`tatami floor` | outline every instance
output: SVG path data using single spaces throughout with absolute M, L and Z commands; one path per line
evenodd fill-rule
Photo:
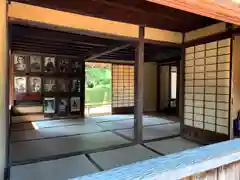
M 30 123 L 13 124 L 11 134 L 10 157 L 12 166 L 10 174 L 12 180 L 50 180 L 56 180 L 67 179 L 85 175 L 91 173 L 109 169 L 123 165 L 130 164 L 139 161 L 144 160 L 163 155 L 178 152 L 182 150 L 198 147 L 198 144 L 188 141 L 179 137 L 180 131 L 180 125 L 176 118 L 170 117 L 144 116 L 143 121 L 143 144 L 133 145 L 133 115 L 109 115 L 100 117 L 90 117 L 83 121 L 78 119 L 66 120 L 39 121 L 32 124 Z

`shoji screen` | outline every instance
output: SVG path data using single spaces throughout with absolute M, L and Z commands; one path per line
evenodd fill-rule
M 134 106 L 134 66 L 132 65 L 127 65 L 113 64 L 112 67 L 112 79 L 113 87 L 112 91 L 113 93 L 112 98 L 112 102 L 113 112 L 117 112 L 113 110 L 120 109 L 116 111 L 119 112 L 127 110 L 123 108 L 125 108 Z
M 185 53 L 185 86 L 184 119 L 184 123 L 185 125 L 218 133 L 228 135 L 229 133 L 229 112 L 230 82 L 230 52 L 231 38 L 227 39 L 216 41 L 209 43 L 198 45 L 186 48 Z

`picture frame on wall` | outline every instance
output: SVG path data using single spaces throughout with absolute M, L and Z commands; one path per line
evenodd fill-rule
M 29 65 L 30 69 L 30 72 L 41 72 L 42 70 L 42 65 L 41 56 L 37 56 L 33 55 L 34 56 L 30 56 L 30 67 Z
M 80 93 L 81 91 L 81 81 L 79 79 L 76 79 L 72 80 L 72 83 L 71 92 Z
M 44 113 L 47 114 L 54 114 L 55 112 L 55 98 L 53 97 L 45 97 L 44 100 Z
M 41 93 L 42 83 L 41 77 L 29 77 L 29 89 L 28 87 L 29 91 L 29 92 L 34 93 Z
M 27 70 L 27 57 L 28 56 L 24 55 L 15 54 L 14 57 L 14 71 L 17 72 L 26 72 Z
M 71 112 L 74 112 L 72 113 L 76 112 L 74 113 L 79 112 L 80 112 L 80 97 L 71 97 L 70 101 L 71 105 L 70 103 Z
M 45 78 L 44 81 L 44 92 L 55 92 L 56 88 L 56 79 L 50 78 Z
M 58 87 L 58 91 L 61 92 L 69 92 L 69 80 L 65 79 L 58 79 L 57 81 Z
M 27 87 L 26 77 L 24 76 L 15 76 L 14 79 L 14 89 L 15 93 L 25 93 L 27 92 L 27 88 L 26 85 Z
M 67 59 L 59 59 L 58 62 L 58 68 L 59 72 L 63 72 L 64 73 L 69 72 L 69 60 Z
M 58 114 L 61 115 L 67 115 L 68 113 L 69 106 L 68 102 L 68 98 L 60 98 L 57 105 L 58 107 Z
M 52 73 L 56 71 L 56 61 L 55 57 L 44 57 L 44 72 Z
M 72 60 L 71 63 L 71 68 L 73 69 L 71 69 L 73 73 L 80 73 L 81 71 L 81 66 L 82 66 L 81 62 L 76 60 Z

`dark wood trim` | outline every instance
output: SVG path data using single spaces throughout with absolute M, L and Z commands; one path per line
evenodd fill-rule
M 85 83 L 86 79 L 85 68 L 85 61 L 82 61 L 82 71 L 80 77 L 81 75 L 81 79 L 80 83 L 81 85 L 80 90 L 81 88 L 80 92 L 81 90 L 80 99 L 80 116 L 83 117 L 85 116 Z M 69 103 L 69 107 L 70 109 L 70 105 Z
M 161 77 L 160 79 L 161 68 L 160 70 L 160 66 L 157 62 L 157 74 L 156 72 L 157 76 L 156 79 L 157 83 L 156 81 L 157 86 L 156 95 L 157 95 L 156 102 L 156 108 L 157 112 L 160 112 L 160 97 L 161 99 L 160 90 L 160 85 L 161 87 L 160 83 Z
M 168 66 L 169 70 L 168 73 L 169 73 L 168 77 L 169 75 L 168 88 L 168 109 L 172 108 L 171 107 L 171 86 L 172 88 L 171 81 L 172 83 L 171 75 L 171 71 L 172 65 L 170 65 Z
M 176 110 L 177 116 L 179 116 L 180 110 L 179 102 L 180 90 L 179 91 L 180 87 L 180 74 L 181 76 L 180 71 L 180 66 L 181 60 L 179 61 L 177 61 L 177 67 L 176 65 L 177 69 L 177 84 L 176 88 L 177 86 L 176 95 Z
M 179 69 L 179 111 L 180 123 L 180 127 L 181 135 L 183 130 L 184 124 L 184 107 L 185 91 L 184 93 L 185 89 L 184 87 L 185 81 L 185 48 L 184 45 L 182 48 L 182 52 L 181 57 Z M 185 33 L 183 36 L 183 43 L 185 38 Z
M 132 114 L 134 111 L 134 107 L 113 107 L 112 110 L 112 114 Z
M 170 42 L 158 41 L 154 40 L 144 39 L 144 43 L 148 44 L 152 44 L 165 46 L 172 47 L 181 47 L 182 45 L 183 44 L 179 44 Z

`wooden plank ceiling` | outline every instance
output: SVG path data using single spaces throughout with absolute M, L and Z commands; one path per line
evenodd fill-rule
M 74 34 L 63 32 L 56 31 L 24 26 L 20 25 L 13 25 L 10 27 L 11 31 L 11 47 L 12 51 L 25 51 L 39 53 L 43 53 L 61 55 L 78 56 L 81 60 L 85 60 L 93 56 L 93 55 L 102 54 L 98 59 L 125 60 L 134 60 L 135 51 L 135 47 L 133 42 L 121 41 L 88 36 L 84 35 Z M 146 43 L 145 48 L 145 61 L 159 61 L 177 57 L 180 57 L 181 53 L 181 49 L 178 47 L 168 47 L 160 45 Z M 104 52 L 108 51 L 111 53 L 105 54 Z M 111 51 L 112 49 L 116 49 L 116 51 Z M 124 47 L 121 49 L 117 47 Z M 127 45 L 130 44 L 130 46 Z
M 185 32 L 193 30 L 204 27 L 208 25 L 213 24 L 217 22 L 217 20 L 212 19 L 204 17 L 194 14 L 160 5 L 143 0 L 77 0 L 60 0 L 15 0 L 15 1 L 29 4 L 41 6 L 49 8 L 71 12 L 96 17 L 125 22 L 140 25 L 146 25 L 150 27 L 169 30 L 181 32 Z

